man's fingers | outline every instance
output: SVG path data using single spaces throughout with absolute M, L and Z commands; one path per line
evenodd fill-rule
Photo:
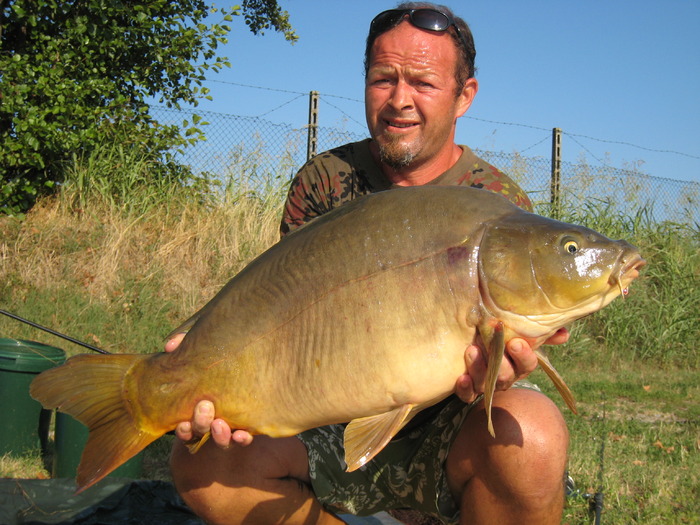
M 526 340 L 515 338 L 507 342 L 505 358 L 498 364 L 499 369 L 496 390 L 504 390 L 510 388 L 515 381 L 529 375 L 537 366 L 537 357 Z M 472 399 L 467 389 L 471 388 L 475 394 L 483 393 L 485 388 L 485 382 L 488 364 L 488 357 L 481 352 L 478 346 L 472 345 L 467 350 L 465 354 L 465 363 L 467 367 L 467 372 L 471 380 L 469 385 L 464 379 L 458 380 L 455 391 L 461 399 Z
M 232 430 L 226 421 L 219 418 L 215 420 L 215 411 L 213 403 L 207 400 L 199 402 L 195 408 L 193 422 L 182 422 L 176 426 L 175 434 L 178 438 L 185 442 L 200 438 L 207 433 L 210 433 L 212 441 L 218 446 L 222 448 L 228 448 L 232 441 L 239 445 L 245 446 L 250 444 L 253 440 L 253 436 L 247 432 L 242 430 Z
M 506 343 L 506 353 L 502 362 L 498 364 L 499 370 L 496 386 L 497 390 L 505 390 L 511 387 L 514 382 L 527 376 L 536 369 L 538 363 L 537 356 L 528 342 L 520 338 L 513 338 Z M 465 363 L 467 372 L 458 378 L 455 385 L 455 394 L 466 402 L 472 402 L 478 394 L 484 392 L 486 374 L 488 363 L 487 358 L 476 345 L 470 345 L 465 352 Z M 545 344 L 563 344 L 569 339 L 569 331 L 563 327 L 547 340 Z
M 191 425 L 189 421 L 185 422 L 182 422 L 177 425 L 175 430 L 175 434 L 177 438 L 181 440 L 186 442 L 192 440 L 193 436 Z
M 231 429 L 226 422 L 221 419 L 215 419 L 211 424 L 211 437 L 214 442 L 220 447 L 224 448 L 228 448 L 231 442 L 231 436 L 232 434 Z
M 465 352 L 465 356 L 466 374 L 469 378 L 468 382 L 465 378 L 460 377 L 456 386 L 456 394 L 463 400 L 471 398 L 467 391 L 470 388 L 475 396 L 483 392 L 486 373 L 486 363 L 479 347 L 475 345 L 470 345 Z
M 200 436 L 210 431 L 212 423 L 215 415 L 213 402 L 205 400 L 198 403 L 195 408 L 193 423 L 193 430 L 195 434 Z
M 465 403 L 472 403 L 476 399 L 478 395 L 475 391 L 472 382 L 471 377 L 467 374 L 462 374 L 457 380 L 455 388 L 455 394 Z
M 501 366 L 501 372 L 504 376 L 503 379 L 504 383 L 510 382 L 511 385 L 515 381 L 528 375 L 536 368 L 538 363 L 536 355 L 527 342 L 521 339 L 516 338 L 509 341 L 507 345 L 508 366 Z M 504 365 L 506 364 L 504 359 Z
M 565 328 L 560 328 L 556 333 L 546 340 L 544 344 L 553 345 L 564 344 L 569 340 L 570 336 L 569 331 Z
M 253 436 L 247 432 L 243 430 L 237 430 L 232 433 L 232 440 L 239 445 L 244 446 L 251 444 L 253 440 Z

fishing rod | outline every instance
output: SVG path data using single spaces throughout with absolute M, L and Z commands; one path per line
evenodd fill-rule
M 0 313 L 18 321 L 25 323 L 33 327 L 69 341 L 75 344 L 89 349 L 102 354 L 111 354 L 111 352 L 104 350 L 61 333 L 28 320 L 10 312 L 0 309 Z
M 601 520 L 604 502 L 603 490 L 604 468 L 604 459 L 606 435 L 605 433 L 606 411 L 606 398 L 604 393 L 603 396 L 603 430 L 601 434 L 600 461 L 598 476 L 599 485 L 598 490 L 591 501 L 591 507 L 594 514 L 594 525 L 601 525 Z
M 589 517 L 594 525 L 601 525 L 602 514 L 604 506 L 603 482 L 604 478 L 604 461 L 606 437 L 606 430 L 605 426 L 606 418 L 606 409 L 605 396 L 603 393 L 603 413 L 602 418 L 599 416 L 595 416 L 594 420 L 599 421 L 601 426 L 601 442 L 599 454 L 598 483 L 598 487 L 597 491 L 593 493 L 587 492 L 577 489 L 574 481 L 567 471 L 565 475 L 565 489 L 567 498 L 581 498 L 588 502 L 588 509 Z

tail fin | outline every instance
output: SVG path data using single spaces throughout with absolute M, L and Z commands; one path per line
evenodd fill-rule
M 162 435 L 144 427 L 145 422 L 138 419 L 139 410 L 131 405 L 138 402 L 137 393 L 125 388 L 124 380 L 134 365 L 149 356 L 143 355 L 79 355 L 71 358 L 64 365 L 44 371 L 34 379 L 30 387 L 30 394 L 46 408 L 55 408 L 72 416 L 88 427 L 89 435 L 77 473 L 78 492 L 90 487 Z

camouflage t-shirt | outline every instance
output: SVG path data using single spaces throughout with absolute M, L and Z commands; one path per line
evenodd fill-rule
M 282 235 L 335 208 L 364 195 L 397 187 L 386 178 L 371 154 L 369 148 L 370 138 L 362 141 L 344 145 L 316 156 L 303 166 L 292 181 L 286 201 L 280 230 Z M 454 166 L 428 183 L 440 185 L 460 185 L 481 188 L 501 194 L 522 208 L 532 212 L 532 204 L 522 189 L 504 173 L 478 157 L 467 146 L 460 146 L 464 151 Z

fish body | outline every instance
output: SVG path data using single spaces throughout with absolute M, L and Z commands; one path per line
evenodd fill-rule
M 471 188 L 428 186 L 392 190 L 363 197 L 310 222 L 261 254 L 232 279 L 210 302 L 174 332 L 188 332 L 177 352 L 142 355 L 77 355 L 61 366 L 42 373 L 32 383 L 31 394 L 45 406 L 67 412 L 86 424 L 91 431 L 77 475 L 80 489 L 88 487 L 192 414 L 197 401 L 212 400 L 217 414 L 235 428 L 275 437 L 290 436 L 317 426 L 347 422 L 345 442 L 347 468 L 352 471 L 369 461 L 418 411 L 451 395 L 458 377 L 465 372 L 464 351 L 480 336 L 489 360 L 485 397 L 491 434 L 490 406 L 505 343 L 516 335 L 537 346 L 563 326 L 608 304 L 636 277 L 643 260 L 636 249 L 624 241 L 613 241 L 589 229 L 562 223 L 521 210 L 499 195 Z M 573 408 L 573 396 L 546 358 L 540 354 L 540 363 Z

